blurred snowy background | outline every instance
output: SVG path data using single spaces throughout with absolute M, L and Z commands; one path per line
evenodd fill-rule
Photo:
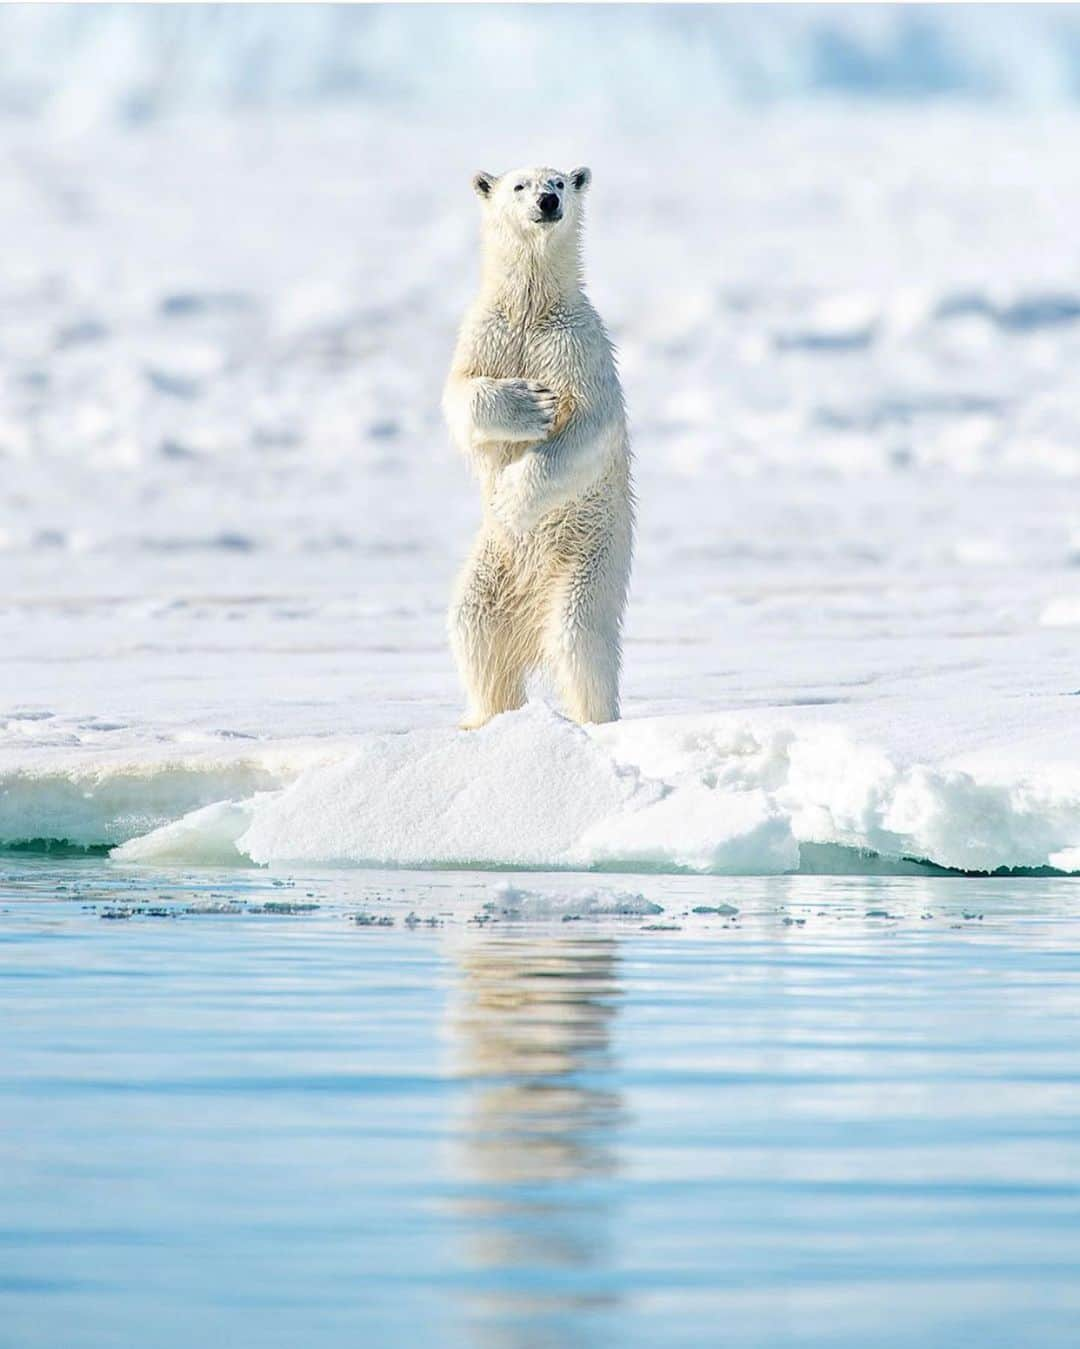
M 607 119 L 696 114 L 725 105 L 758 106 L 832 96 L 873 102 L 948 98 L 1050 107 L 1075 101 L 1080 83 L 1080 18 L 1071 5 L 776 5 L 358 6 L 310 5 L 250 6 L 10 5 L 1 19 L 0 88 L 5 109 L 16 114 L 57 118 L 82 128 L 99 121 L 141 122 L 183 111 L 235 112 L 277 106 L 375 104 L 456 110 L 498 99 L 508 116 L 594 102 Z
M 476 491 L 440 424 L 439 387 L 476 268 L 477 220 L 468 175 L 533 162 L 592 165 L 588 285 L 618 344 L 638 459 L 642 527 L 625 655 L 628 716 L 737 714 L 750 736 L 827 727 L 889 756 L 838 824 L 843 773 L 810 786 L 766 754 L 745 779 L 810 836 L 924 849 L 963 862 L 1038 861 L 1080 842 L 1076 640 L 1080 614 L 1080 12 L 1075 7 L 85 6 L 0 7 L 0 474 L 2 837 L 119 838 L 221 796 L 292 780 L 301 742 L 332 754 L 357 732 L 453 725 L 459 697 L 442 627 L 448 589 L 477 517 Z M 999 842 L 949 850 L 955 818 L 932 792 L 896 824 L 896 776 L 925 764 L 1004 784 L 1038 826 L 964 821 L 963 830 Z M 57 784 L 146 759 L 188 766 L 139 789 L 140 817 Z M 750 761 L 724 737 L 707 764 L 669 770 L 709 776 Z M 216 756 L 216 777 L 190 767 L 189 756 Z M 643 749 L 628 742 L 615 757 L 640 765 Z

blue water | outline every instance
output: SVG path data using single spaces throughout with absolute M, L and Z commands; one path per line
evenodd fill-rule
M 931 1345 L 1076 1345 L 1080 1320 L 1080 887 L 1068 880 L 983 881 L 921 878 L 651 879 L 641 885 L 664 915 L 573 921 L 492 920 L 485 876 L 343 873 L 303 876 L 126 873 L 102 861 L 6 860 L 0 864 L 0 1336 L 3 1346 L 256 1346 Z M 572 886 L 573 878 L 527 878 L 531 888 Z M 692 913 L 726 903 L 739 915 Z

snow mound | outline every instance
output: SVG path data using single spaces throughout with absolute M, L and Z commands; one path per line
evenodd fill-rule
M 588 734 L 539 706 L 500 719 L 476 733 L 442 731 L 372 736 L 338 764 L 305 772 L 290 788 L 260 804 L 237 846 L 257 862 L 391 863 L 397 865 L 451 865 L 568 866 L 588 861 L 580 842 L 589 825 L 617 817 L 643 797 L 653 800 L 659 793 L 659 785 L 643 783 L 633 769 L 622 770 Z
M 118 860 L 164 864 L 223 863 L 531 868 L 750 875 L 798 871 L 801 844 L 830 845 L 896 859 L 916 859 L 963 871 L 1059 866 L 1080 856 L 1080 774 L 1065 767 L 1039 774 L 970 772 L 957 767 L 907 763 L 830 725 L 794 729 L 720 715 L 645 719 L 589 728 L 575 727 L 539 704 L 498 719 L 476 733 L 433 731 L 368 736 L 300 771 L 288 786 L 203 806 L 114 850 Z

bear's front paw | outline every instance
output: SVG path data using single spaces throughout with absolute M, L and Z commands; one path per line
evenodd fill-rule
M 508 424 L 508 428 L 516 438 L 528 438 L 543 439 L 548 435 L 556 419 L 557 397 L 549 388 L 536 381 L 512 379 L 502 382 Z

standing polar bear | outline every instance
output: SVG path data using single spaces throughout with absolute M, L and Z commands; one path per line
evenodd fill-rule
M 609 338 L 582 289 L 580 230 L 590 171 L 529 168 L 503 174 L 477 173 L 472 182 L 483 208 L 483 262 L 480 292 L 464 318 L 444 395 L 443 408 L 454 440 L 472 462 L 480 479 L 484 514 L 481 530 L 458 582 L 450 614 L 451 641 L 468 696 L 467 729 L 524 704 L 526 676 L 541 667 L 554 676 L 569 714 L 581 724 L 619 718 L 620 634 L 632 553 L 633 501 L 625 410 Z

